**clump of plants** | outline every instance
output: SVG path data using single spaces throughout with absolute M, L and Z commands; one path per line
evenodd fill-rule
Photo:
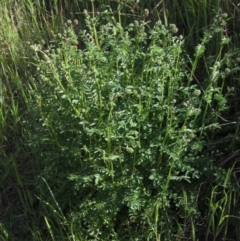
M 31 111 L 32 119 L 26 123 L 32 131 L 29 137 L 29 145 L 33 151 L 38 154 L 41 173 L 39 180 L 39 186 L 45 195 L 39 198 L 52 207 L 53 212 L 57 210 L 75 227 L 86 240 L 180 240 L 183 236 L 195 241 L 198 224 L 202 225 L 207 214 L 203 212 L 198 205 L 202 182 L 208 179 L 211 184 L 224 184 L 226 172 L 214 165 L 215 157 L 224 153 L 212 145 L 208 149 L 207 144 L 213 141 L 215 131 L 220 128 L 218 116 L 227 111 L 227 99 L 233 89 L 225 86 L 224 80 L 230 72 L 225 69 L 233 65 L 234 53 L 223 54 L 223 49 L 229 40 L 223 33 L 226 16 L 222 15 L 221 23 L 216 19 L 211 27 L 206 31 L 201 43 L 196 47 L 195 56 L 188 56 L 184 49 L 184 37 L 178 34 L 178 30 L 175 24 L 166 25 L 159 21 L 151 29 L 146 21 L 135 21 L 124 27 L 114 18 L 103 15 L 105 25 L 97 15 L 92 17 L 85 11 L 86 29 L 75 31 L 78 21 L 68 21 L 62 33 L 55 33 L 50 45 L 39 44 L 31 46 L 36 56 L 36 75 L 32 82 L 32 91 L 28 106 Z M 194 74 L 199 65 L 199 60 L 204 53 L 207 44 L 216 35 L 221 36 L 219 54 L 207 60 L 208 76 L 200 82 L 195 78 Z M 48 229 L 55 234 L 57 238 L 57 230 Z

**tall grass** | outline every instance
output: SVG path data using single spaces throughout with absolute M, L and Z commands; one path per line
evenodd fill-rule
M 24 120 L 28 112 L 25 103 L 27 99 L 27 94 L 29 87 L 29 77 L 32 73 L 29 64 L 31 61 L 31 54 L 29 50 L 28 42 L 32 42 L 39 41 L 47 36 L 51 22 L 48 22 L 45 26 L 44 9 L 42 13 L 41 23 L 38 16 L 39 6 L 36 1 L 35 5 L 30 1 L 19 2 L 13 1 L 1 1 L 0 5 L 1 17 L 1 32 L 0 36 L 1 44 L 1 68 L 0 72 L 1 84 L 1 131 L 0 143 L 1 161 L 0 163 L 1 169 L 1 238 L 4 240 L 22 239 L 26 240 L 29 235 L 33 237 L 38 234 L 40 219 L 41 214 L 36 212 L 35 197 L 36 192 L 35 183 L 38 165 L 29 148 L 25 143 L 26 138 L 24 132 L 27 131 L 25 127 Z
M 48 5 L 46 1 L 17 1 L 5 0 L 0 3 L 1 78 L 0 89 L 0 174 L 0 240 L 194 240 L 239 239 L 238 224 L 238 214 L 239 197 L 237 191 L 239 183 L 238 170 L 239 121 L 237 114 L 239 107 L 239 59 L 237 46 L 239 42 L 237 18 L 238 10 L 235 1 L 171 1 L 139 1 L 70 1 L 55 1 Z

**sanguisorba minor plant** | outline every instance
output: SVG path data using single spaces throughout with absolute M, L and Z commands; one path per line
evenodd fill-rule
M 28 103 L 33 119 L 26 124 L 32 129 L 29 141 L 30 148 L 37 154 L 42 171 L 39 184 L 44 195 L 39 199 L 58 207 L 86 240 L 179 240 L 183 239 L 195 240 L 198 224 L 202 224 L 204 217 L 198 207 L 199 183 L 209 178 L 210 182 L 219 184 L 225 181 L 224 171 L 214 166 L 214 153 L 219 151 L 206 148 L 206 144 L 211 141 L 215 129 L 220 128 L 217 116 L 227 109 L 227 97 L 222 94 L 223 86 L 219 86 L 218 81 L 223 81 L 229 72 L 224 69 L 231 63 L 235 53 L 222 54 L 216 53 L 215 61 L 209 62 L 209 74 L 202 85 L 194 79 L 194 72 L 198 66 L 198 60 L 205 50 L 205 46 L 216 34 L 223 33 L 223 24 L 216 21 L 205 33 L 203 40 L 196 48 L 195 56 L 189 57 L 184 51 L 184 37 L 177 35 L 178 28 L 173 24 L 166 26 L 159 20 L 151 30 L 147 22 L 135 21 L 124 28 L 117 20 L 103 15 L 90 17 L 85 10 L 86 28 L 78 34 L 74 29 L 78 22 L 69 20 L 63 33 L 56 33 L 48 48 L 37 44 L 31 46 L 36 56 L 36 75 L 32 83 L 32 97 Z M 220 52 L 228 42 L 227 38 L 222 34 Z M 221 22 L 227 17 L 222 15 Z

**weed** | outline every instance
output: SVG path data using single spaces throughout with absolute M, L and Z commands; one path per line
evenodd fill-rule
M 31 45 L 36 54 L 37 75 L 34 80 L 33 99 L 29 104 L 33 118 L 29 124 L 35 132 L 30 138 L 30 145 L 33 150 L 40 147 L 43 151 L 40 156 L 43 168 L 42 174 L 62 205 L 61 209 L 66 210 L 66 196 L 71 199 L 72 212 L 67 214 L 75 224 L 81 227 L 81 235 L 91 240 L 103 240 L 112 237 L 119 241 L 131 228 L 131 239 L 170 240 L 178 236 L 178 232 L 185 236 L 189 231 L 181 225 L 184 218 L 184 224 L 189 223 L 193 240 L 196 232 L 194 222 L 201 217 L 196 205 L 198 194 L 191 188 L 200 180 L 207 176 L 213 179 L 216 171 L 213 158 L 202 158 L 203 145 L 210 141 L 215 129 L 221 128 L 217 121 L 220 114 L 227 109 L 225 97 L 219 84 L 230 72 L 223 69 L 226 64 L 233 59 L 232 55 L 222 54 L 220 48 L 215 60 L 207 60 L 208 75 L 201 84 L 194 84 L 194 73 L 209 41 L 226 26 L 219 22 L 218 14 L 211 27 L 205 31 L 201 43 L 197 45 L 190 72 L 188 67 L 190 58 L 184 51 L 184 41 L 182 36 L 177 36 L 177 27 L 171 23 L 168 27 L 159 20 L 152 29 L 148 30 L 148 24 L 144 21 L 135 21 L 124 27 L 114 18 L 110 18 L 108 24 L 102 25 L 99 16 L 91 16 L 85 11 L 86 24 L 87 28 L 76 35 L 71 22 L 67 23 L 63 34 L 57 34 L 47 49 L 40 45 Z M 171 213 L 176 208 L 181 218 L 172 218 Z M 222 35 L 219 46 L 224 46 L 226 37 Z M 77 48 L 79 41 L 84 43 L 84 49 Z M 216 152 L 204 150 L 206 156 L 208 152 L 212 157 Z M 116 218 L 122 212 L 121 222 Z M 139 222 L 147 228 L 140 229 Z M 124 228 L 124 222 L 129 224 Z
M 237 193 L 239 182 L 238 169 L 239 149 L 239 120 L 237 115 L 239 107 L 239 50 L 238 21 L 239 9 L 233 1 L 204 0 L 168 1 L 68 1 L 62 0 L 49 2 L 44 0 L 24 1 L 2 0 L 0 4 L 0 48 L 1 52 L 0 87 L 0 239 L 5 240 L 189 240 L 239 239 L 238 224 L 238 214 L 239 197 Z

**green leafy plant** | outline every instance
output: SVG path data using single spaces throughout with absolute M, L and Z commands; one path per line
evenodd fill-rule
M 215 152 L 204 147 L 211 139 L 215 129 L 219 129 L 218 115 L 227 109 L 225 97 L 217 82 L 225 79 L 228 73 L 220 74 L 225 64 L 231 60 L 232 55 L 217 55 L 215 61 L 209 61 L 209 75 L 203 85 L 193 80 L 194 72 L 198 64 L 198 60 L 205 51 L 205 44 L 216 31 L 215 26 L 206 31 L 202 43 L 196 47 L 195 59 L 189 62 L 189 56 L 184 53 L 184 41 L 182 36 L 177 36 L 177 27 L 173 24 L 166 26 L 159 20 L 152 29 L 148 29 L 148 23 L 144 21 L 136 21 L 124 27 L 114 18 L 109 18 L 106 11 L 107 24 L 101 24 L 98 16 L 91 17 L 85 10 L 85 16 L 87 29 L 80 31 L 79 36 L 74 32 L 78 21 L 68 21 L 64 32 L 56 34 L 48 48 L 38 45 L 31 45 L 36 54 L 37 68 L 36 76 L 33 82 L 33 91 L 32 100 L 28 102 L 33 118 L 29 125 L 32 130 L 29 145 L 38 153 L 41 148 L 40 161 L 42 168 L 42 175 L 55 195 L 61 208 L 76 226 L 80 227 L 81 235 L 89 240 L 162 240 L 177 239 L 191 230 L 192 236 L 195 240 L 195 221 L 200 220 L 201 215 L 196 204 L 198 200 L 198 194 L 192 187 L 207 177 L 213 181 L 217 168 L 213 165 L 214 161 L 213 156 Z M 223 26 L 219 24 L 219 32 Z M 184 228 L 187 223 L 190 228 Z
M 0 135 L 0 240 L 219 240 L 239 240 L 239 171 L 239 49 L 238 22 L 239 8 L 235 1 L 201 0 L 171 1 L 132 0 L 118 1 L 95 0 L 51 1 L 40 0 L 30 1 L 1 0 L 0 5 Z M 67 18 L 78 19 L 63 26 Z M 41 45 L 32 45 L 38 41 Z M 163 24 L 157 23 L 162 18 Z M 35 54 L 29 46 L 36 50 Z

